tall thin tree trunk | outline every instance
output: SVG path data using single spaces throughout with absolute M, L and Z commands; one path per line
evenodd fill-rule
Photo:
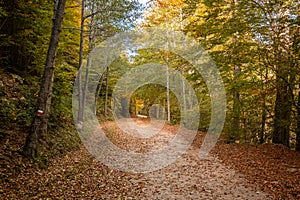
M 265 127 L 267 114 L 266 101 L 266 94 L 264 86 L 264 82 L 262 85 L 261 91 L 262 89 L 262 99 L 263 97 L 262 106 L 262 110 L 261 123 L 261 127 L 259 135 L 259 143 L 262 144 L 264 143 L 264 141 Z M 266 80 L 268 76 L 268 71 L 266 71 L 265 78 Z M 263 79 L 263 74 L 261 77 L 262 81 Z
M 166 81 L 167 103 L 167 121 L 170 122 L 170 98 L 169 83 L 170 83 L 169 76 L 169 59 L 167 54 L 165 59 L 166 67 Z M 166 26 L 166 41 L 167 39 L 166 47 L 167 51 L 169 48 L 169 35 L 168 26 Z
M 230 139 L 237 140 L 238 140 L 240 136 L 240 96 L 239 89 L 235 86 L 233 94 L 233 115 L 232 132 L 232 138 Z M 234 75 L 235 83 L 237 79 L 241 72 L 241 70 L 239 66 L 235 65 L 234 68 Z
M 185 66 L 183 67 L 182 76 L 182 88 L 183 102 L 183 112 L 185 116 L 187 108 L 186 97 L 186 88 L 184 74 Z
M 35 114 L 33 118 L 33 122 L 31 126 L 29 134 L 28 134 L 24 148 L 24 153 L 29 157 L 33 158 L 38 156 L 40 150 L 41 144 L 47 132 L 48 121 L 48 117 L 50 112 L 51 100 L 53 88 L 54 72 L 56 52 L 58 45 L 64 13 L 65 8 L 66 0 L 56 0 L 54 8 L 54 15 L 51 36 L 48 50 L 47 54 L 45 67 L 42 81 L 37 102 L 37 109 Z
M 298 99 L 296 107 L 297 113 L 297 119 L 296 136 L 296 151 L 300 152 L 300 78 L 298 74 Z M 294 45 L 295 52 L 298 52 L 295 57 L 295 61 L 294 59 L 295 66 L 299 66 L 300 64 L 299 58 L 300 48 L 300 26 L 297 26 L 294 31 L 293 36 L 294 34 L 294 42 L 293 47 Z M 299 23 L 300 19 L 300 15 L 298 15 L 297 20 Z
M 105 101 L 105 112 L 104 110 L 106 116 L 108 113 L 108 87 L 109 73 L 109 67 L 107 67 L 106 74 L 106 86 Z
M 156 106 L 156 119 L 160 119 L 160 107 L 157 103 Z
M 240 111 L 240 94 L 239 89 L 237 85 L 238 77 L 239 77 L 241 72 L 241 68 L 239 65 L 239 63 L 236 63 L 234 60 L 234 67 L 233 71 L 234 77 L 234 82 L 233 101 L 233 120 L 231 130 L 232 128 L 232 133 L 230 137 L 230 140 L 236 140 L 240 139 L 240 120 L 241 116 Z M 238 31 L 234 33 L 233 38 L 233 45 L 234 45 L 233 49 L 233 53 L 234 55 L 238 55 L 237 48 L 238 44 L 237 43 L 239 35 L 239 33 Z M 237 16 L 236 15 L 237 6 L 238 2 L 236 0 L 232 0 L 231 5 L 233 12 L 233 17 Z
M 164 107 L 162 115 L 162 119 L 165 120 L 166 110 L 165 112 L 166 102 L 164 100 L 163 104 L 164 102 L 163 109 Z
M 266 117 L 267 117 L 266 104 L 265 94 L 263 94 L 264 96 L 263 95 L 262 110 L 262 116 L 261 127 L 259 137 L 259 143 L 262 144 L 263 144 L 265 139 L 264 138 L 265 131 Z
M 297 120 L 296 135 L 296 151 L 299 151 L 300 152 L 300 82 L 298 86 L 299 88 L 298 88 L 299 90 L 298 95 L 297 110 Z
M 82 119 L 83 119 L 85 106 L 86 106 L 87 95 L 88 91 L 89 75 L 90 59 L 88 56 L 87 61 L 87 62 L 85 70 L 85 74 L 84 85 L 82 91 L 82 104 L 83 108 L 82 113 Z
M 90 56 L 87 57 L 87 62 L 85 70 L 85 75 L 84 86 L 82 92 L 82 104 L 83 108 L 82 113 L 82 118 L 84 115 L 84 111 L 86 103 L 88 92 L 89 92 L 88 87 L 89 82 L 90 66 Z M 95 15 L 92 15 L 90 18 L 89 22 L 89 26 L 88 45 L 88 52 L 90 52 L 92 50 L 93 46 L 93 41 L 94 37 L 93 30 L 94 19 Z M 91 8 L 91 12 L 94 13 L 95 7 L 95 2 L 93 2 Z M 83 16 L 82 14 L 83 19 L 82 23 L 84 26 L 84 20 L 86 19 L 84 15 L 85 14 L 85 10 L 84 9 L 82 10 Z M 82 58 L 83 46 L 81 46 L 81 63 L 83 58 L 83 56 Z M 82 41 L 83 39 L 83 35 L 82 33 L 81 37 Z M 84 32 L 84 30 L 83 29 L 81 30 L 83 34 Z M 90 109 L 94 109 L 95 112 L 95 110 L 96 109 L 91 107 Z M 82 29 L 85 26 L 81 27 Z M 84 3 L 83 6 L 85 6 Z M 81 45 L 83 45 L 82 43 Z
M 183 65 L 182 74 L 182 87 L 183 103 L 183 112 L 185 116 L 187 108 L 186 97 L 186 90 L 185 79 L 184 75 L 185 71 L 185 65 Z M 184 28 L 183 23 L 183 15 L 182 8 L 180 8 L 180 29 L 183 33 Z M 186 47 L 186 39 L 184 45 L 184 51 Z
M 168 58 L 166 58 L 166 75 L 167 83 L 166 81 L 167 85 L 167 121 L 170 122 L 170 92 L 169 87 L 170 89 L 169 82 L 169 67 Z
M 81 123 L 83 121 L 84 109 L 83 91 L 82 78 L 82 69 L 83 51 L 84 34 L 84 30 L 85 12 L 85 0 L 82 0 L 81 7 L 81 18 L 80 33 L 80 37 L 79 56 L 79 63 L 78 82 L 78 97 L 79 95 L 78 104 L 79 102 L 78 108 L 78 112 L 77 123 Z

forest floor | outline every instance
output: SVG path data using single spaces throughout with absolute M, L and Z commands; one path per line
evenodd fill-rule
M 190 149 L 172 164 L 159 170 L 147 173 L 133 173 L 117 171 L 106 166 L 90 155 L 84 146 L 79 149 L 69 152 L 63 156 L 53 158 L 48 167 L 43 168 L 27 164 L 17 152 L 23 142 L 13 140 L 13 134 L 4 135 L 1 139 L 0 157 L 1 161 L 0 176 L 0 199 L 229 199 L 300 199 L 300 154 L 280 145 L 267 144 L 263 145 L 249 145 L 217 143 L 209 156 L 203 159 L 199 159 L 198 154 L 200 145 L 206 134 L 199 132 Z M 178 127 L 165 125 L 161 131 L 153 137 L 148 138 L 145 143 L 145 139 L 129 136 L 117 126 L 115 122 L 107 122 L 102 125 L 102 129 L 109 132 L 108 137 L 118 146 L 126 150 L 144 152 L 161 147 L 174 137 Z M 148 122 L 144 120 L 136 120 L 143 129 Z

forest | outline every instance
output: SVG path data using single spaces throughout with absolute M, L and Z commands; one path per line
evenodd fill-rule
M 0 0 L 0 177 L 0 199 L 300 199 L 300 3 L 296 0 L 80 0 Z

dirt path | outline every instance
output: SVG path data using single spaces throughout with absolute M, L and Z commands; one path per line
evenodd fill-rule
M 176 163 L 161 170 L 147 174 L 139 181 L 146 183 L 144 190 L 146 198 L 143 199 L 226 199 L 230 200 L 235 199 L 270 199 L 267 194 L 263 193 L 249 184 L 244 177 L 236 172 L 221 165 L 217 159 L 210 157 L 204 160 L 199 160 L 196 154 L 190 151 L 185 155 L 176 162 Z
M 268 157 L 269 149 L 256 151 L 252 150 L 248 152 L 244 148 L 251 149 L 251 147 L 232 145 L 225 146 L 219 145 L 213 150 L 220 155 L 221 160 L 212 156 L 200 160 L 198 154 L 200 142 L 196 139 L 194 144 L 177 161 L 166 167 L 150 173 L 140 174 L 124 172 L 111 169 L 97 160 L 83 147 L 68 153 L 63 157 L 52 160 L 50 166 L 44 169 L 24 166 L 14 166 L 14 169 L 19 169 L 20 171 L 11 175 L 6 174 L 0 183 L 0 199 L 125 199 L 201 199 L 247 199 L 251 200 L 268 199 L 297 199 L 299 188 L 299 176 L 297 155 L 287 150 L 283 152 L 281 148 L 273 147 L 272 152 L 280 151 L 284 157 L 290 156 L 288 160 L 278 159 L 278 154 L 275 161 Z M 114 144 L 127 151 L 146 152 L 159 148 L 167 144 L 173 138 L 178 127 L 174 126 L 166 126 L 156 135 L 147 133 L 144 138 L 138 138 L 121 131 L 113 121 L 103 124 L 103 129 L 109 132 L 107 134 Z M 146 121 L 135 121 L 140 127 L 130 126 L 128 130 L 139 135 L 139 129 L 145 130 Z M 278 168 L 273 162 L 284 162 L 288 169 L 293 169 L 293 173 L 288 171 L 284 167 Z M 256 176 L 258 171 L 250 166 L 246 168 L 249 162 L 248 158 L 252 158 L 251 165 L 255 167 L 260 166 L 260 175 Z M 253 158 L 260 158 L 261 154 L 264 158 L 264 164 Z M 233 169 L 236 165 L 238 170 L 243 171 L 244 175 Z M 285 198 L 274 197 L 276 193 Z M 221 163 L 228 163 L 230 160 L 231 164 L 226 166 Z M 272 191 L 272 196 L 265 192 Z M 241 156 L 242 153 L 247 154 L 246 156 Z M 282 175 L 282 179 L 277 178 Z M 284 180 L 290 182 L 280 182 Z M 264 192 L 259 189 L 263 188 Z
M 192 145 L 187 152 L 183 155 L 174 163 L 157 171 L 145 174 L 136 181 L 145 186 L 142 190 L 145 196 L 143 199 L 229 199 L 271 199 L 269 195 L 260 191 L 252 185 L 248 183 L 246 179 L 240 174 L 229 168 L 222 165 L 217 158 L 210 156 L 204 159 L 199 159 L 198 155 L 199 149 L 197 149 Z M 139 120 L 135 121 L 135 125 L 128 125 L 128 120 L 118 121 L 119 126 L 124 130 L 124 126 L 127 133 L 135 133 L 135 136 L 140 136 L 140 138 L 132 137 L 126 135 L 121 131 L 115 131 L 116 135 L 114 135 L 117 145 L 128 150 L 142 152 L 148 152 L 160 148 L 174 138 L 174 133 L 179 127 L 174 127 L 166 126 L 158 133 L 155 135 L 151 133 L 157 131 L 157 127 L 163 127 L 159 123 L 156 122 L 150 125 Z M 146 137 L 141 137 L 141 136 L 147 129 Z M 131 141 L 131 145 L 128 147 L 129 141 Z M 146 140 L 141 138 L 147 138 Z M 147 136 L 152 135 L 152 137 Z

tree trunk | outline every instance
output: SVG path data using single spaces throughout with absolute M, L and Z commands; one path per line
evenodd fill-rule
M 80 37 L 79 56 L 79 63 L 78 82 L 78 105 L 78 112 L 77 123 L 82 123 L 83 119 L 84 111 L 83 89 L 82 80 L 82 69 L 83 51 L 84 32 L 85 10 L 85 0 L 82 0 L 81 7 L 81 22 L 80 33 Z
M 289 80 L 288 77 L 288 71 L 283 70 L 280 66 L 277 72 L 277 79 L 276 83 L 277 87 L 277 91 L 275 105 L 275 106 L 274 129 L 272 142 L 278 144 L 282 144 L 288 147 L 289 147 L 289 139 L 290 125 L 292 105 L 292 99 L 287 81 Z
M 300 152 L 300 78 L 298 74 L 298 99 L 296 107 L 297 111 L 297 119 L 296 136 L 296 151 Z M 299 58 L 300 54 L 300 28 L 298 25 L 293 32 L 294 38 L 294 45 L 293 43 L 294 48 L 297 53 L 294 58 L 294 60 L 295 66 L 299 66 L 300 64 Z M 298 15 L 297 20 L 299 23 L 300 19 L 300 15 Z
M 182 77 L 182 88 L 183 102 L 183 113 L 185 116 L 187 108 L 186 97 L 186 89 L 185 80 L 184 76 L 185 66 L 183 66 Z
M 108 113 L 108 86 L 109 72 L 109 68 L 107 65 L 106 78 L 106 86 L 105 101 L 105 112 L 104 110 L 106 116 Z
M 264 139 L 265 127 L 267 114 L 266 107 L 266 98 L 264 93 L 263 95 L 262 110 L 262 116 L 261 127 L 259 137 L 259 143 L 262 144 L 264 143 Z
M 167 120 L 169 123 L 171 119 L 170 118 L 170 92 L 169 87 L 170 89 L 169 83 L 170 85 L 169 81 L 170 83 L 169 78 L 169 67 L 168 58 L 166 58 L 166 70 L 167 86 Z
M 238 77 L 240 76 L 241 70 L 240 63 L 236 63 L 236 60 L 238 60 L 238 58 L 235 58 L 234 63 L 233 61 L 234 67 L 233 71 L 234 75 L 234 85 L 235 83 L 233 90 L 234 88 L 233 95 L 233 116 L 232 129 L 232 133 L 230 139 L 232 141 L 239 140 L 240 138 L 240 94 L 239 89 L 236 83 L 238 82 Z M 239 33 L 240 32 L 236 31 L 233 36 L 233 54 L 238 56 L 238 47 L 237 40 L 238 42 Z M 233 12 L 233 17 L 236 16 L 237 6 L 238 2 L 237 0 L 233 0 L 231 1 L 231 5 Z
M 275 111 L 274 126 L 273 139 L 273 143 L 282 144 L 289 147 L 289 134 L 290 130 L 292 105 L 293 100 L 292 97 L 292 85 L 294 81 L 294 77 L 293 73 L 290 73 L 291 67 L 291 61 L 289 57 L 290 41 L 290 33 L 288 24 L 289 16 L 289 9 L 283 8 L 279 14 L 281 20 L 283 21 L 281 25 L 281 35 L 276 36 L 277 40 L 277 48 L 275 49 L 275 53 L 277 60 L 276 83 L 277 95 L 276 93 Z
M 40 149 L 41 144 L 47 132 L 48 118 L 50 111 L 51 100 L 53 87 L 54 71 L 54 65 L 61 29 L 63 19 L 66 0 L 59 0 L 55 3 L 53 23 L 51 35 L 50 42 L 47 54 L 45 68 L 43 77 L 37 102 L 37 109 L 33 118 L 33 121 L 31 126 L 30 131 L 27 137 L 25 145 L 24 150 L 25 155 L 32 158 L 37 157 Z
M 157 103 L 156 105 L 156 110 L 155 108 L 156 112 L 156 119 L 160 119 L 160 107 Z
M 261 91 L 262 89 L 262 99 L 263 97 L 262 106 L 262 110 L 261 123 L 261 127 L 259 135 L 259 143 L 262 144 L 263 144 L 265 139 L 264 136 L 265 132 L 265 128 L 267 116 L 266 99 L 266 94 L 264 84 L 266 83 L 263 83 L 262 86 Z M 265 79 L 267 79 L 268 75 L 268 71 L 266 69 Z M 263 79 L 263 74 L 261 77 L 262 81 Z
M 299 151 L 300 153 L 300 83 L 299 86 L 298 98 L 297 107 L 297 120 L 296 135 L 296 151 Z
M 235 85 L 233 96 L 233 116 L 232 131 L 232 135 L 230 139 L 233 140 L 238 140 L 240 136 L 240 96 L 239 89 Z M 236 82 L 236 81 L 241 72 L 241 70 L 239 66 L 235 65 L 234 68 L 234 74 L 235 84 Z
M 87 58 L 87 63 L 85 67 L 85 74 L 84 85 L 82 89 L 82 100 L 81 98 L 82 104 L 81 119 L 83 119 L 87 99 L 87 97 L 89 90 L 89 82 L 90 68 L 90 64 L 91 60 L 89 54 Z M 93 32 L 94 16 L 93 14 L 90 18 L 89 23 L 89 28 L 88 47 L 88 52 L 90 52 L 91 51 L 93 47 L 93 42 L 94 36 Z M 83 15 L 85 15 L 85 11 L 86 10 L 82 9 L 82 14 L 81 35 L 80 37 L 82 41 L 81 42 L 80 54 L 81 56 L 80 61 L 82 64 L 83 54 L 83 49 L 84 29 L 84 20 L 87 18 Z M 92 13 L 94 13 L 95 6 L 95 2 L 93 2 L 91 9 Z M 95 107 L 91 107 L 90 109 L 96 113 L 95 108 L 96 110 L 96 104 Z M 85 5 L 84 0 L 83 1 L 82 6 L 85 7 Z M 81 85 L 82 87 L 82 82 Z
M 100 79 L 100 83 L 99 83 L 96 91 L 95 100 L 94 113 L 96 116 L 97 110 L 97 105 L 100 94 L 102 87 L 104 76 L 104 74 L 102 74 Z
M 130 103 L 129 104 L 129 99 L 126 97 L 121 97 L 121 115 L 126 118 L 129 118 L 130 116 L 128 112 L 129 105 Z

